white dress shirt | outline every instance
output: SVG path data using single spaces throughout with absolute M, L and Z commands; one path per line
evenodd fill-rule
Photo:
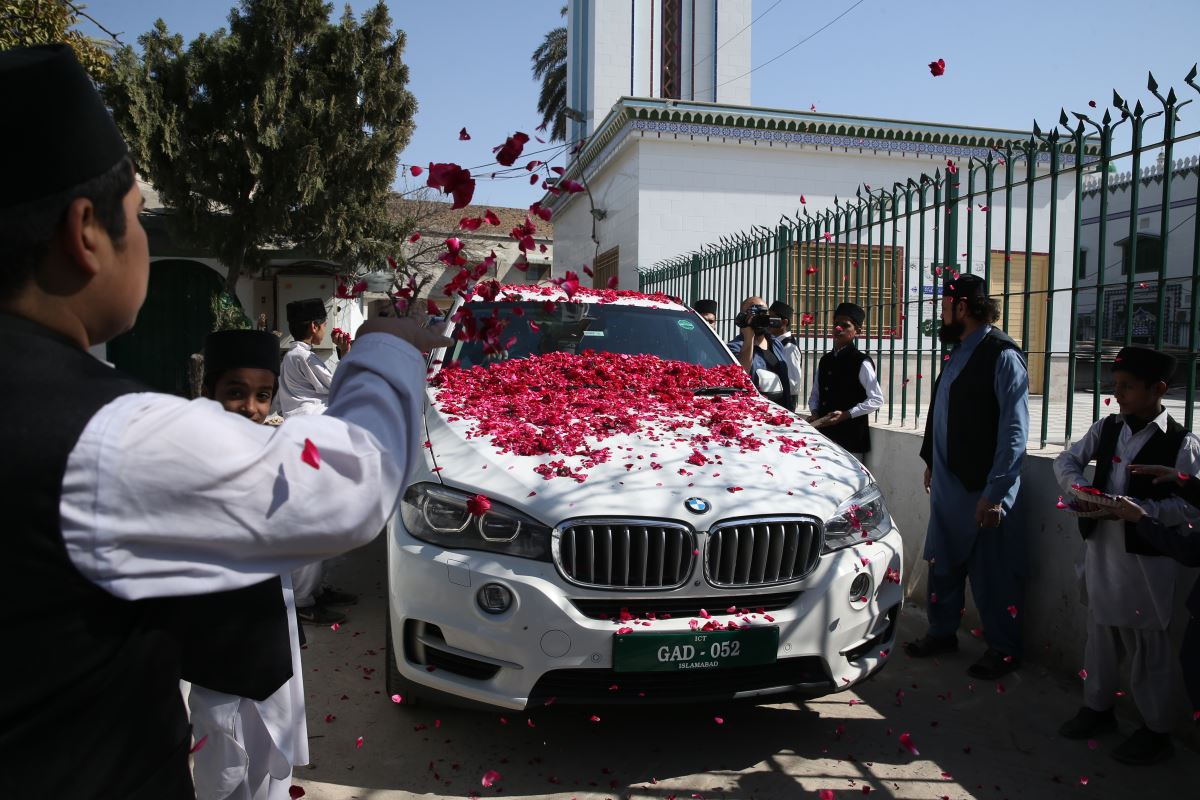
M 328 403 L 334 372 L 314 351 L 310 343 L 297 341 L 284 356 L 280 365 L 279 388 L 279 403 L 281 415 L 285 418 L 298 415 L 312 415 L 324 413 Z
M 1169 625 L 1174 604 L 1174 592 L 1179 566 L 1172 558 L 1130 554 L 1125 551 L 1125 522 L 1100 520 L 1095 532 L 1086 540 L 1083 570 L 1089 608 L 1100 625 L 1163 630 Z M 1122 426 L 1115 453 L 1121 460 L 1113 465 L 1105 492 L 1119 496 L 1127 491 L 1129 478 L 1128 467 L 1156 430 L 1166 431 L 1168 414 L 1165 410 L 1136 434 L 1127 425 Z M 1100 432 L 1104 420 L 1098 420 L 1083 437 L 1054 460 L 1055 475 L 1065 492 L 1072 484 L 1092 485 L 1082 471 L 1099 450 Z M 1200 512 L 1177 496 L 1159 500 L 1136 499 L 1137 504 L 1168 527 L 1200 523 Z M 1180 448 L 1175 465 L 1177 471 L 1192 475 L 1200 471 L 1200 439 L 1189 432 Z
M 236 764 L 247 762 L 243 745 L 261 748 L 250 758 L 265 759 L 274 777 L 290 774 L 291 765 L 308 763 L 302 672 L 289 574 L 292 568 L 350 550 L 373 539 L 389 519 L 420 453 L 425 376 L 425 362 L 415 348 L 387 334 L 367 334 L 357 341 L 332 382 L 328 411 L 324 415 L 295 417 L 276 427 L 258 425 L 205 398 L 191 401 L 155 392 L 124 395 L 101 409 L 89 422 L 68 460 L 59 509 L 68 556 L 85 577 L 117 597 L 130 600 L 214 592 L 239 588 L 282 575 L 289 628 L 293 677 L 266 701 L 258 702 L 203 690 L 191 705 L 205 729 L 243 732 L 241 744 L 232 736 L 218 736 L 197 754 L 198 762 L 227 765 L 224 773 L 197 775 L 197 788 L 204 797 L 223 796 L 240 782 Z M 318 448 L 321 466 L 316 470 L 300 458 L 308 439 Z M 269 733 L 270 745 L 252 735 L 255 730 Z

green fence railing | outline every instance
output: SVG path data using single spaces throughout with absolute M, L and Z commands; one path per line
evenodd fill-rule
M 1120 346 L 1139 342 L 1174 354 L 1180 365 L 1166 405 L 1190 429 L 1193 423 L 1200 326 L 1200 227 L 1197 223 L 1200 130 L 1179 133 L 1179 111 L 1193 100 L 1180 101 L 1173 88 L 1163 95 L 1152 75 L 1147 87 L 1162 109 L 1149 112 L 1114 92 L 1112 106 L 1096 120 L 1086 113 L 1061 113 L 1058 126 L 1046 132 L 1035 122 L 1027 140 L 1003 143 L 983 156 L 946 163 L 883 187 L 859 186 L 848 200 L 835 197 L 826 209 L 812 214 L 807 205 L 776 223 L 725 236 L 699 250 L 638 270 L 641 291 L 662 291 L 690 302 L 707 297 L 719 301 L 719 332 L 732 339 L 734 317 L 743 298 L 753 295 L 786 300 L 796 311 L 792 324 L 807 356 L 805 398 L 818 357 L 829 348 L 833 307 L 847 299 L 868 309 L 867 325 L 859 346 L 874 359 L 888 402 L 878 415 L 889 423 L 918 424 L 945 354 L 938 338 L 941 288 L 960 273 L 980 274 L 1002 306 L 999 325 L 1023 346 L 1030 366 L 1031 444 L 1065 443 L 1107 410 L 1108 368 Z M 1195 66 L 1184 82 L 1200 94 Z M 1175 160 L 1185 146 L 1194 154 Z

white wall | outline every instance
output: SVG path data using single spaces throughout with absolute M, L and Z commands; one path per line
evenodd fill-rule
M 752 19 L 752 9 L 750 0 L 714 0 L 717 8 L 717 34 L 719 50 L 716 55 L 716 73 L 715 102 L 747 106 L 751 104 L 751 55 L 752 31 L 749 27 Z M 711 69 L 711 63 L 704 65 Z

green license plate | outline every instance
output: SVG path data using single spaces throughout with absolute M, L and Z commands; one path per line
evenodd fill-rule
M 774 663 L 777 659 L 779 632 L 777 627 L 762 627 L 728 631 L 646 634 L 637 633 L 614 635 L 613 666 L 615 672 L 629 672 L 707 670 Z

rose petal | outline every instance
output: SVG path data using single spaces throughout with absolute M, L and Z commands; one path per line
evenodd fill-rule
M 208 738 L 207 734 L 201 738 L 193 745 L 189 751 L 190 754 L 194 754 L 204 747 Z
M 304 444 L 301 456 L 301 460 L 315 469 L 320 469 L 320 456 L 318 448 L 311 440 L 306 438 Z
M 460 131 L 458 137 L 460 141 L 470 140 L 471 137 L 464 126 Z
M 414 165 L 410 167 L 410 172 L 413 177 L 417 177 L 421 175 L 424 171 L 422 167 Z
M 909 732 L 905 732 L 900 735 L 899 740 L 900 744 L 913 755 L 919 755 L 919 752 L 914 743 Z
M 390 699 L 394 704 L 399 704 L 403 702 L 403 697 L 399 694 L 393 694 Z
M 362 749 L 364 741 L 362 736 L 358 736 L 356 740 L 356 749 Z
M 304 789 L 297 785 L 291 785 L 289 788 L 289 797 L 293 800 L 304 797 L 306 793 Z
M 483 775 L 481 779 L 481 785 L 486 788 L 491 788 L 496 782 L 501 780 L 502 778 L 501 774 L 494 770 L 488 770 Z

